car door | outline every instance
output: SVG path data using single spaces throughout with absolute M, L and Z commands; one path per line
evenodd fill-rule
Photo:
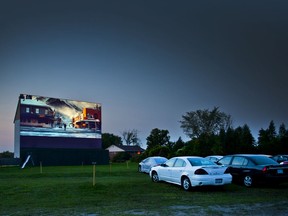
M 175 182 L 173 183 L 181 184 L 181 178 L 182 174 L 184 171 L 186 166 L 186 162 L 183 159 L 179 158 L 175 161 L 175 162 L 173 166 L 173 168 L 172 166 L 170 170 L 169 168 L 169 177 L 170 181 Z
M 141 168 L 142 172 L 147 172 L 147 164 L 149 160 L 149 158 L 148 158 L 142 161 L 142 163 Z
M 143 166 L 143 169 L 146 171 L 144 172 L 149 172 L 151 168 L 151 166 L 153 162 L 153 158 L 148 158 L 145 162 Z
M 230 172 L 233 177 L 233 178 L 240 179 L 245 175 L 251 172 L 251 170 L 247 167 L 248 161 L 245 157 L 239 156 L 234 156 L 231 162 L 230 171 Z
M 161 180 L 166 181 L 171 181 L 170 176 L 170 172 L 173 168 L 173 166 L 176 160 L 176 158 L 171 158 L 171 159 L 165 162 L 158 171 L 158 175 Z

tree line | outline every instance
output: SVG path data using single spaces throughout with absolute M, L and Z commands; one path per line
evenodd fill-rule
M 280 126 L 277 131 L 274 121 L 270 121 L 268 128 L 266 129 L 261 128 L 259 131 L 258 140 L 255 140 L 248 125 L 247 124 L 234 128 L 232 122 L 231 116 L 225 113 L 220 111 L 218 107 L 215 107 L 211 110 L 206 109 L 187 112 L 180 121 L 183 132 L 191 139 L 185 143 L 180 136 L 176 142 L 170 142 L 169 130 L 154 128 L 146 139 L 147 143 L 147 150 L 140 156 L 139 160 L 149 156 L 162 156 L 170 158 L 174 156 L 191 155 L 205 156 L 210 155 L 223 155 L 241 153 L 251 153 L 272 155 L 279 154 L 288 154 L 288 131 L 283 122 Z M 103 148 L 109 147 L 112 142 L 122 145 L 122 138 L 111 134 L 104 134 L 102 135 Z

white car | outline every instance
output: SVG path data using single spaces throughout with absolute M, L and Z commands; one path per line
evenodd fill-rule
M 227 167 L 226 166 L 218 165 L 205 158 L 200 157 L 196 156 L 183 156 L 179 157 L 175 157 L 170 159 L 160 166 L 152 167 L 149 174 L 153 182 L 165 181 L 166 182 L 176 184 L 182 186 L 184 190 L 188 191 L 191 187 L 202 186 L 220 186 L 232 183 L 232 177 Z
M 149 157 L 141 161 L 138 166 L 138 171 L 141 172 L 149 173 L 151 168 L 154 166 L 156 166 L 166 162 L 168 159 L 164 157 L 158 156 L 151 156 L 153 157 Z

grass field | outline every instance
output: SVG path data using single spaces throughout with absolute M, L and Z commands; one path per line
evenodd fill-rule
M 101 165 L 95 165 L 95 184 L 93 187 L 93 166 L 41 167 L 28 167 L 24 169 L 17 167 L 0 167 L 0 215 L 67 215 L 71 216 L 76 215 L 88 216 L 105 215 L 181 215 L 277 215 L 288 215 L 288 183 L 277 187 L 265 187 L 247 188 L 234 184 L 219 188 L 208 187 L 195 189 L 188 192 L 183 191 L 179 186 L 163 183 L 153 183 L 147 174 L 137 173 L 137 163 L 119 163 L 121 164 Z

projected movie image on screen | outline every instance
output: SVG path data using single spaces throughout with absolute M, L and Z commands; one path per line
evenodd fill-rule
M 23 136 L 68 137 L 79 138 L 101 138 L 101 105 L 97 103 L 84 102 L 65 99 L 51 98 L 39 96 L 25 95 L 21 95 L 20 100 L 20 135 Z

